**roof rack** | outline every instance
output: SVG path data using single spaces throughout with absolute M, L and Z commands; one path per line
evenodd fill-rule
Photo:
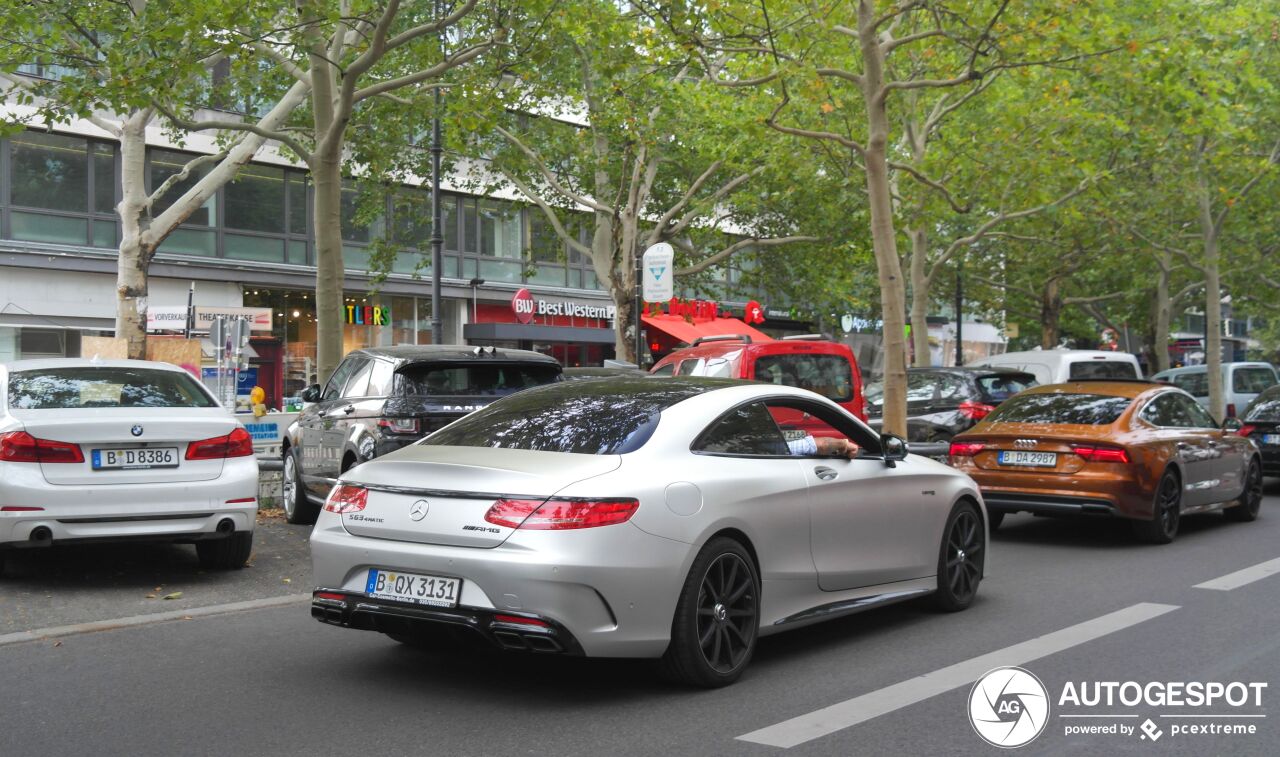
M 795 335 L 788 335 L 781 338 L 785 340 L 822 341 L 831 341 L 830 336 L 825 334 L 799 334 Z
M 727 341 L 741 341 L 747 343 L 752 343 L 752 339 L 749 335 L 741 334 L 727 334 L 721 335 L 698 337 L 692 342 L 691 346 L 697 346 L 701 344 L 707 343 Z

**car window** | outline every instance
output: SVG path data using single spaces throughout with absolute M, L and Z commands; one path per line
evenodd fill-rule
M 404 396 L 503 396 L 528 388 L 554 382 L 559 379 L 561 371 L 558 365 L 544 364 L 498 364 L 490 363 L 459 365 L 424 363 L 418 363 L 400 367 L 397 394 Z
M 967 382 L 957 376 L 946 374 L 938 374 L 939 400 L 952 403 L 968 399 L 969 393 Z
M 785 456 L 791 453 L 775 421 L 763 403 L 757 402 L 734 408 L 711 423 L 697 439 L 692 447 L 692 451 L 717 454 L 763 456 Z
M 1233 370 L 1232 387 L 1233 391 L 1243 393 L 1259 393 L 1276 384 L 1276 376 L 1271 369 L 1263 367 L 1238 367 Z
M 756 359 L 754 369 L 755 379 L 763 381 L 806 389 L 838 402 L 852 401 L 852 369 L 848 359 L 840 355 L 808 354 L 763 355 Z
M 938 390 L 938 378 L 936 374 L 926 373 L 908 373 L 907 378 L 907 402 L 930 402 L 934 400 Z
M 341 394 L 343 398 L 361 398 L 367 395 L 370 376 L 375 360 L 366 360 L 361 362 L 345 384 Z
M 1115 360 L 1089 360 L 1085 361 L 1072 362 L 1069 367 L 1069 380 L 1092 379 L 1137 379 L 1138 375 L 1135 367 L 1131 362 Z
M 384 397 L 391 396 L 393 390 L 394 366 L 390 361 L 382 360 L 374 360 L 368 387 L 368 397 Z
M 1000 402 L 1036 384 L 1034 376 L 1024 373 L 1017 373 L 1013 374 L 1001 374 L 977 377 L 976 381 L 983 400 L 989 402 Z
M 1242 420 L 1246 422 L 1280 422 L 1280 390 L 1269 390 L 1254 400 L 1243 415 Z
M 1167 378 L 1170 383 L 1196 397 L 1207 397 L 1209 393 L 1207 371 L 1198 371 L 1187 373 L 1175 374 Z
M 1194 426 L 1194 422 L 1185 405 L 1178 401 L 1183 396 L 1172 393 L 1165 393 L 1157 396 L 1144 407 L 1140 415 L 1142 419 L 1156 426 L 1166 428 L 1185 428 Z
M 468 415 L 422 440 L 421 445 L 501 448 L 586 454 L 624 454 L 641 448 L 654 433 L 664 409 L 716 386 L 691 387 L 674 382 L 656 382 L 643 378 L 618 380 L 559 382 L 512 395 Z
M 675 363 L 669 363 L 653 370 L 651 375 L 664 376 L 670 376 L 674 375 Z
M 1114 423 L 1131 403 L 1129 398 L 1090 394 L 1038 393 L 1028 394 L 1024 393 L 1005 401 L 984 420 L 992 422 L 1104 425 Z
M 69 409 L 99 407 L 217 407 L 216 403 L 189 373 L 129 367 L 86 366 L 11 372 L 8 381 L 7 394 L 9 408 L 25 410 L 48 409 Z
M 363 359 L 359 357 L 348 357 L 337 368 L 327 382 L 321 400 L 332 400 L 338 398 L 343 388 Z
M 778 398 L 765 401 L 766 406 L 787 442 L 796 442 L 807 437 L 823 437 L 844 438 L 855 442 L 868 454 L 880 454 L 879 436 L 865 427 L 851 421 L 847 415 L 822 404 L 795 398 Z
M 693 375 L 701 362 L 701 359 L 688 359 L 681 362 L 679 368 L 678 375 L 684 376 Z
M 1190 426 L 1200 428 L 1219 428 L 1210 413 L 1192 398 L 1182 395 L 1174 395 L 1189 421 Z
M 735 367 L 735 361 L 730 357 L 725 357 L 713 358 L 707 359 L 699 375 L 711 377 L 728 378 L 732 378 L 736 376 Z

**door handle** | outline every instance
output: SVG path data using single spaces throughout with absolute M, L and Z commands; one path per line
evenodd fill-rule
M 838 474 L 835 470 L 825 466 L 819 466 L 814 469 L 815 475 L 821 480 L 827 481 L 837 478 Z
M 1219 444 L 1218 441 L 1214 440 L 1209 440 L 1208 442 L 1208 446 L 1212 448 L 1216 448 Z
M 347 415 L 351 415 L 354 411 L 354 405 L 348 405 L 342 409 L 342 412 Z
M 1176 445 L 1177 449 L 1184 450 L 1188 449 L 1189 445 L 1184 442 L 1177 442 Z

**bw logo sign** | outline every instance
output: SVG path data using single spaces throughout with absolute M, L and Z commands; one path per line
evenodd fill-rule
M 969 697 L 969 717 L 974 730 L 982 739 L 996 747 L 1007 748 L 1019 747 L 1029 743 L 1039 736 L 1047 724 L 1049 715 L 1049 700 L 1047 690 L 1034 674 L 1017 667 L 996 668 L 985 674 L 974 684 Z

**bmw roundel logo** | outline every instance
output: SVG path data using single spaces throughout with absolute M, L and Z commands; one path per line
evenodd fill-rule
M 424 500 L 418 500 L 413 503 L 410 508 L 409 513 L 411 520 L 415 521 L 421 521 L 427 514 L 429 507 L 428 501 Z
M 143 427 L 140 425 L 135 425 L 131 427 L 130 431 L 133 436 L 138 437 L 142 435 L 144 431 Z

